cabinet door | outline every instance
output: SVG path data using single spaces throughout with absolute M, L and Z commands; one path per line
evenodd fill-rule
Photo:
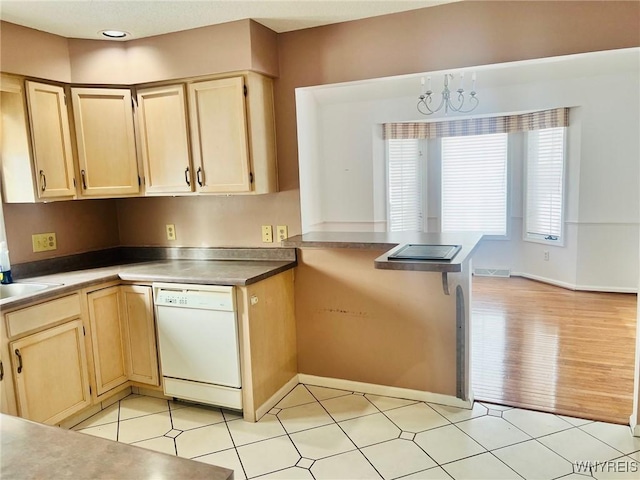
M 29 118 L 31 129 L 35 167 L 39 198 L 45 198 L 73 196 L 75 191 L 70 131 L 64 89 L 58 86 L 26 81 Z
M 0 163 L 2 187 L 2 200 L 6 203 L 32 203 L 38 200 L 34 168 L 31 158 L 31 152 L 28 131 L 28 116 L 26 112 L 26 103 L 24 99 L 24 85 L 20 79 L 0 73 Z
M 7 359 L 0 357 L 0 413 L 17 415 L 15 408 L 15 402 L 11 367 Z
M 87 295 L 91 333 L 97 393 L 98 396 L 128 380 L 125 361 L 123 335 L 120 318 L 121 302 L 119 291 L 119 285 L 92 292 Z
M 197 190 L 204 193 L 249 192 L 251 188 L 246 115 L 243 76 L 189 84 L 189 98 L 193 156 L 196 173 Z
M 127 369 L 130 380 L 155 386 L 159 385 L 159 378 L 155 330 L 152 300 L 151 287 L 141 286 L 120 286 L 123 300 L 123 321 L 125 333 L 125 354 L 127 361 Z
M 86 357 L 83 336 L 83 328 L 81 320 L 77 319 L 33 335 L 28 336 L 10 344 L 14 376 L 17 390 L 17 397 L 20 416 L 35 421 L 50 424 L 54 424 L 90 405 L 90 396 Z
M 170 86 L 139 90 L 137 94 L 138 136 L 145 173 L 145 188 L 147 193 L 174 192 L 189 192 L 193 191 L 192 172 L 190 159 L 187 129 L 187 118 L 184 89 L 183 85 Z
M 134 194 L 139 192 L 139 181 L 135 145 L 131 93 L 129 89 L 72 88 L 73 109 L 79 160 L 81 191 L 83 196 L 110 196 L 126 194 Z

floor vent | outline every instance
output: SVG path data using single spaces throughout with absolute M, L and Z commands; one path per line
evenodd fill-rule
M 510 269 L 497 269 L 479 268 L 475 268 L 473 272 L 475 276 L 498 277 L 510 277 Z

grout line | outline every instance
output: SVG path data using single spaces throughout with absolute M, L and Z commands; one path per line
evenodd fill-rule
M 423 403 L 446 421 L 447 425 L 442 425 L 424 430 L 415 433 L 413 443 L 416 444 L 435 465 L 427 469 L 405 475 L 406 476 L 422 472 L 436 468 L 440 468 L 444 471 L 446 475 L 451 476 L 443 467 L 453 463 L 489 453 L 508 468 L 513 471 L 520 477 L 521 475 L 505 462 L 495 455 L 494 451 L 503 449 L 533 440 L 549 451 L 554 453 L 565 460 L 572 466 L 575 464 L 555 450 L 541 442 L 540 439 L 571 430 L 576 429 L 605 444 L 621 455 L 614 458 L 625 458 L 635 452 L 626 453 L 614 447 L 607 442 L 586 431 L 581 428 L 561 419 L 567 423 L 568 427 L 554 432 L 536 437 L 532 436 L 505 418 L 501 417 L 508 424 L 528 437 L 527 439 L 510 444 L 495 448 L 491 450 L 487 448 L 469 434 L 460 428 L 458 424 L 479 418 L 489 415 L 485 414 L 456 422 L 451 421 L 438 412 L 426 402 L 417 402 L 412 404 L 394 408 L 390 410 L 412 406 L 418 403 Z M 415 435 L 425 432 L 436 431 L 450 425 L 455 427 L 474 442 L 482 447 L 485 451 L 457 459 L 449 462 L 439 463 L 425 450 L 415 441 Z M 277 414 L 273 415 L 278 421 L 284 432 L 283 434 L 248 443 L 242 446 L 249 445 L 286 436 L 294 447 L 300 458 L 304 458 L 292 438 L 294 434 L 324 427 L 335 424 L 352 444 L 354 448 L 346 451 L 323 457 L 319 460 L 330 458 L 356 451 L 358 451 L 378 474 L 382 477 L 381 473 L 378 470 L 364 453 L 363 450 L 370 447 L 393 441 L 394 439 L 386 440 L 361 447 L 357 446 L 342 427 L 341 422 L 346 422 L 371 416 L 381 413 L 401 432 L 405 431 L 390 418 L 369 399 L 365 396 L 367 400 L 378 412 L 359 416 L 343 420 L 340 422 L 335 419 L 324 406 L 308 389 L 305 385 L 299 383 L 316 399 L 316 401 L 296 406 L 308 405 L 312 403 L 317 403 L 327 414 L 332 421 L 330 423 L 313 427 L 290 433 L 286 429 L 282 421 Z M 244 465 L 238 451 L 239 446 L 237 446 L 229 427 L 229 422 L 238 420 L 240 419 L 227 420 L 224 416 L 221 409 L 214 409 L 222 415 L 222 422 L 212 423 L 208 423 L 189 430 L 195 430 L 206 427 L 219 424 L 224 422 L 227 432 L 232 443 L 233 447 L 215 452 L 208 453 L 198 456 L 200 457 L 233 449 L 237 457 L 244 474 L 247 479 L 248 477 Z M 114 422 L 108 422 L 97 426 L 107 425 L 117 423 L 116 434 L 116 442 L 120 437 L 120 422 L 153 415 L 164 413 L 164 411 L 143 415 L 122 420 L 121 418 L 121 403 L 123 399 L 118 401 L 117 412 L 117 420 Z M 168 408 L 171 428 L 175 429 L 172 411 L 169 404 L 169 410 Z M 297 468 L 295 464 L 281 469 L 266 473 L 261 475 L 266 475 L 285 470 L 289 468 Z M 133 442 L 134 444 L 162 437 L 161 436 L 144 439 Z M 176 455 L 178 457 L 176 437 L 172 438 Z M 309 468 L 304 470 L 308 470 L 310 475 L 315 479 L 315 477 Z M 555 478 L 562 478 L 573 473 L 571 473 Z M 331 397 L 334 398 L 340 398 L 349 394 L 346 394 L 339 397 Z M 136 395 L 136 397 L 144 397 L 141 395 Z
M 490 456 L 491 455 L 500 462 L 516 474 L 519 478 L 523 479 L 526 478 L 522 475 L 521 475 L 514 469 L 498 457 L 491 451 L 489 451 Z
M 224 423 L 232 443 L 234 451 L 237 457 L 243 472 L 245 478 L 248 478 L 246 471 L 238 450 L 238 446 L 237 446 L 229 427 L 229 423 L 226 418 L 223 412 L 221 410 L 221 414 L 224 420 Z
M 601 442 L 619 452 L 623 455 L 625 456 L 630 454 L 625 453 L 620 450 L 602 439 L 597 437 L 589 432 L 584 430 L 579 427 L 575 427 L 577 428 L 584 433 Z M 631 435 L 631 431 L 629 431 L 630 436 Z
M 318 403 L 325 411 L 334 421 L 334 422 L 352 444 L 354 447 L 364 458 L 378 474 L 381 478 L 385 478 L 383 476 L 367 457 L 355 443 L 344 430 L 340 424 L 334 419 L 322 403 L 319 400 Z M 369 399 L 365 399 L 370 403 L 373 404 Z M 307 387 L 308 391 L 313 395 Z M 313 477 L 313 473 L 309 470 L 312 475 Z M 347 453 L 346 451 L 341 453 Z M 353 451 L 352 449 L 348 451 Z M 335 456 L 341 454 L 336 454 Z M 328 456 L 324 458 L 329 458 Z M 353 392 L 350 393 L 353 394 Z M 306 384 L 305 387 L 306 389 Z
M 276 418 L 282 427 L 289 441 L 292 445 L 300 457 L 300 458 L 304 458 L 300 452 L 297 446 L 291 437 L 291 435 L 288 431 L 284 425 L 282 421 L 278 416 L 279 415 L 275 415 Z M 303 385 L 303 387 L 306 390 L 311 394 L 314 399 L 315 397 L 305 388 L 307 387 Z M 298 385 L 302 385 L 300 383 L 293 388 L 297 388 Z M 308 470 L 312 476 L 313 478 L 313 473 L 312 475 L 310 469 Z M 288 396 L 293 390 L 293 389 L 287 394 Z M 296 462 L 293 466 L 294 468 L 297 463 L 297 462 Z M 284 398 L 282 399 L 286 398 L 286 394 Z M 291 467 L 286 467 L 289 468 L 293 468 Z M 299 458 L 298 461 L 300 460 Z M 269 472 L 272 473 L 274 472 Z
M 512 422 L 508 420 L 508 419 L 501 416 L 502 419 L 514 427 L 519 430 L 533 439 L 542 438 L 542 437 L 551 435 L 565 431 L 570 429 L 574 427 L 568 422 L 565 422 L 570 426 L 554 432 L 553 432 L 536 437 L 530 434 Z M 518 409 L 518 410 L 525 411 L 532 411 L 530 410 L 522 409 Z M 542 413 L 547 413 L 545 412 L 541 412 L 533 411 L 531 412 Z
M 449 479 L 456 480 L 453 476 L 443 468 L 438 465 L 433 467 L 416 472 L 407 474 L 400 477 L 396 477 L 396 480 L 400 480 L 404 478 L 406 478 L 412 475 L 415 475 L 428 472 L 429 471 L 435 469 L 440 468 Z
M 169 413 L 171 428 L 172 430 L 177 429 L 174 425 L 173 422 L 172 412 L 171 405 L 167 399 L 167 403 L 169 407 Z M 177 446 L 177 442 L 176 440 L 177 436 L 176 436 L 172 438 L 175 455 L 177 458 L 178 456 Z
M 121 403 L 123 399 L 122 399 L 118 401 L 118 406 L 117 411 L 118 409 L 117 419 L 116 438 L 116 442 L 119 442 L 120 426 L 120 419 L 121 407 Z

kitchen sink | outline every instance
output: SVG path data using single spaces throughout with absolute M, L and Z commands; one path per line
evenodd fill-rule
M 56 286 L 59 286 L 59 284 L 51 284 L 29 283 L 13 283 L 9 284 L 0 284 L 0 299 L 4 299 L 16 296 L 24 295 L 32 293 Z

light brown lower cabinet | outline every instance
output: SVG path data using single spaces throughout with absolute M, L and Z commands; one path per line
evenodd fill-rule
M 86 296 L 87 301 L 96 388 L 96 396 L 98 397 L 129 381 L 152 386 L 159 386 L 159 379 L 154 318 L 153 313 L 151 287 L 130 285 L 116 285 L 88 292 Z
M 65 296 L 6 312 L 0 318 L 0 411 L 47 424 L 56 424 L 132 385 L 159 386 L 159 374 L 151 286 L 121 285 L 111 283 L 74 292 Z
M 15 380 L 18 410 L 21 417 L 48 424 L 54 424 L 89 406 L 91 402 L 82 320 L 77 319 L 9 343 L 12 354 L 13 373 Z
M 121 295 L 119 286 L 114 286 L 88 293 L 87 296 L 96 385 L 96 392 L 99 396 L 128 381 L 124 350 L 124 335 L 121 317 Z
M 0 379 L 1 411 L 43 423 L 57 424 L 81 411 L 106 399 L 132 385 L 159 387 L 160 383 L 151 286 L 123 285 L 112 282 L 71 293 L 65 296 L 4 313 L 0 327 L 0 352 L 6 376 Z M 256 421 L 268 410 L 271 399 L 297 375 L 297 365 L 293 281 L 293 269 L 236 290 L 242 368 L 244 417 L 247 421 Z
M 254 422 L 267 412 L 265 408 L 271 398 L 297 375 L 297 352 L 294 298 L 294 270 L 289 270 L 253 284 L 237 288 L 237 303 L 240 338 L 241 361 L 243 373 L 243 403 L 244 417 L 246 421 Z
M 128 377 L 132 381 L 155 386 L 159 386 L 159 375 L 157 351 L 151 287 L 145 286 L 123 285 L 120 289 L 122 297 L 122 318 L 124 330 L 124 346 Z

